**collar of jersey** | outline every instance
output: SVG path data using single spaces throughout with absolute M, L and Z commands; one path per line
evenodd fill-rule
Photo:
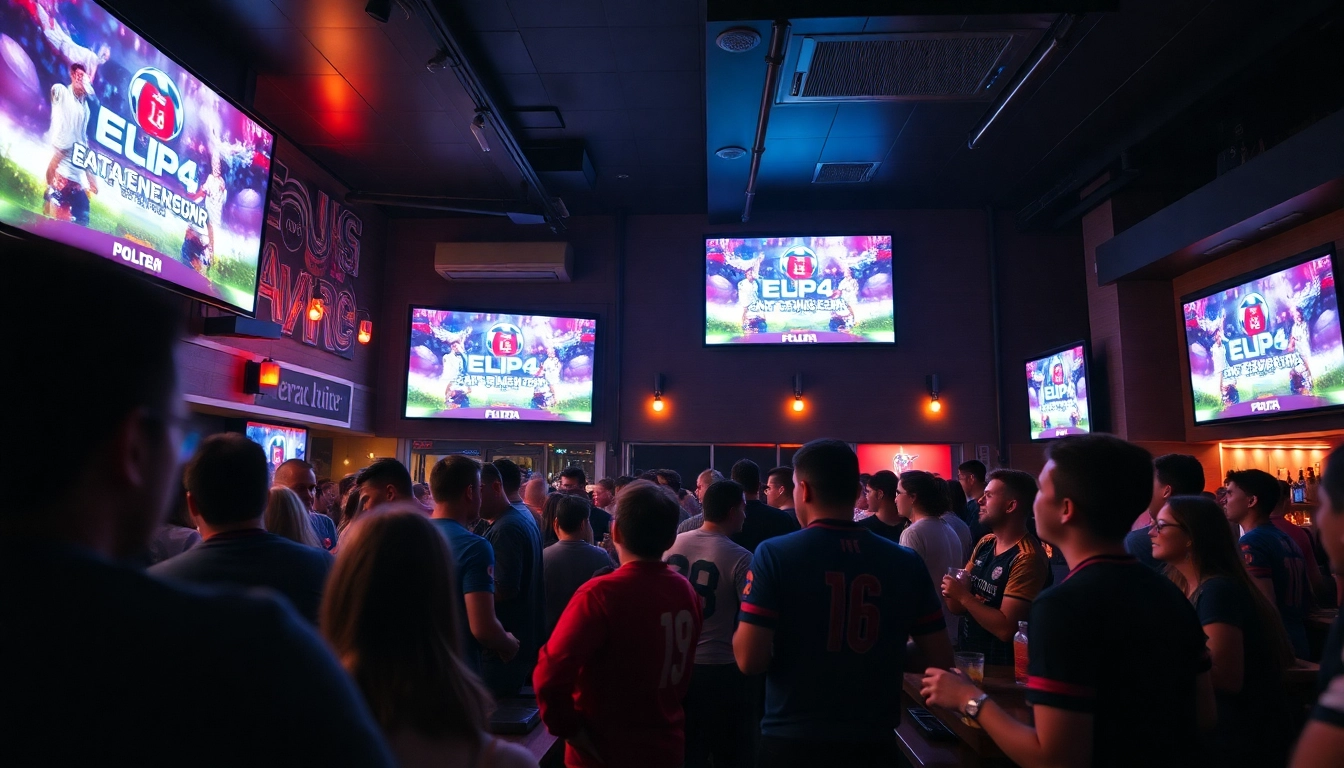
M 820 518 L 809 523 L 806 527 L 811 528 L 817 527 L 844 530 L 856 528 L 858 525 L 851 520 L 847 520 L 831 518 Z
M 1137 563 L 1137 559 L 1131 555 L 1097 555 L 1086 559 L 1073 568 L 1060 582 L 1066 581 L 1084 568 L 1094 564 L 1104 562 L 1125 564 L 1132 563 Z

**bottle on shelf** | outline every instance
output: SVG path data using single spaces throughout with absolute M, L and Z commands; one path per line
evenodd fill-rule
M 1299 504 L 1305 503 L 1305 493 L 1306 485 L 1303 470 L 1299 468 L 1298 477 L 1290 486 L 1292 503 Z
M 1016 682 L 1023 685 L 1027 684 L 1028 674 L 1028 621 L 1018 621 L 1018 630 L 1014 638 L 1014 673 Z

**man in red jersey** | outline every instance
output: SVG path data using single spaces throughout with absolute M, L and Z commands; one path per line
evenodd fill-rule
M 681 506 L 667 489 L 646 481 L 637 481 L 625 487 L 617 498 L 612 536 L 622 564 L 617 571 L 588 581 L 576 591 L 539 656 L 533 680 L 543 721 L 551 733 L 566 740 L 565 765 L 571 768 L 597 768 L 601 766 L 640 766 L 644 768 L 679 768 L 684 756 L 683 710 L 702 622 L 699 598 L 687 580 L 661 562 L 662 554 L 674 543 Z

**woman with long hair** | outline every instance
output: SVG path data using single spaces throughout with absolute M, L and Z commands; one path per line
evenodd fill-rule
M 1251 580 L 1224 514 L 1218 503 L 1200 496 L 1174 496 L 1163 506 L 1149 531 L 1155 559 L 1165 563 L 1167 576 L 1189 597 L 1203 625 L 1212 662 L 1211 678 L 1218 705 L 1218 724 L 1209 741 L 1218 752 L 1218 764 L 1260 768 L 1285 764 L 1292 726 L 1282 684 L 1285 669 L 1294 663 L 1294 652 L 1275 608 Z
M 361 515 L 342 539 L 321 608 L 320 625 L 325 638 L 360 689 L 403 768 L 435 767 L 452 768 L 536 768 L 536 763 L 524 749 L 485 733 L 492 700 L 478 678 L 468 669 L 461 656 L 462 619 L 459 615 L 452 553 L 446 541 L 417 504 L 399 502 Z
M 321 548 L 321 544 L 313 527 L 305 504 L 293 490 L 282 486 L 276 486 L 270 490 L 268 502 L 263 517 L 263 525 L 266 530 L 295 542 L 309 546 Z
M 346 530 L 360 514 L 360 497 L 357 489 L 348 495 L 343 503 L 343 508 L 338 530 L 338 535 L 343 536 Z

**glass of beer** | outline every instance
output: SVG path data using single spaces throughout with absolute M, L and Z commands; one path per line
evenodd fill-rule
M 977 652 L 958 652 L 954 654 L 955 667 L 959 670 L 976 686 L 982 686 L 984 679 L 984 654 Z

